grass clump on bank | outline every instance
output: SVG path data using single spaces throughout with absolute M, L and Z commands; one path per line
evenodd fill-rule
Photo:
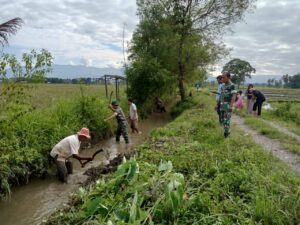
M 218 125 L 217 116 L 213 109 L 214 105 L 209 97 L 202 95 L 195 102 L 200 102 L 190 109 L 181 114 L 177 119 L 165 127 L 153 130 L 149 141 L 138 147 L 136 159 L 128 161 L 120 166 L 116 173 L 103 177 L 92 188 L 82 189 L 74 197 L 75 201 L 69 208 L 57 213 L 49 220 L 47 224 L 174 224 L 298 224 L 300 220 L 300 206 L 299 202 L 300 192 L 300 179 L 296 176 L 282 163 L 264 151 L 240 131 L 234 128 L 230 138 L 224 140 L 222 128 Z
M 107 102 L 91 96 L 82 95 L 76 98 L 62 101 L 54 107 L 32 111 L 18 117 L 14 120 L 2 120 L 0 124 L 0 187 L 0 197 L 10 196 L 10 188 L 12 184 L 27 183 L 30 176 L 42 176 L 47 170 L 49 162 L 48 157 L 52 148 L 58 141 L 67 136 L 76 133 L 81 127 L 85 126 L 90 129 L 93 140 L 103 139 L 112 135 L 112 126 L 102 121 L 109 113 Z
M 263 119 L 252 117 L 250 117 L 245 119 L 246 124 L 247 124 L 252 128 L 256 130 L 261 134 L 266 136 L 272 139 L 276 139 L 280 141 L 280 145 L 285 149 L 293 153 L 300 155 L 300 144 L 298 140 L 288 135 L 281 132 L 277 129 L 268 124 L 262 120 Z

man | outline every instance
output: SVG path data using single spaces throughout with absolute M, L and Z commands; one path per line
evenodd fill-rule
M 254 104 L 252 92 L 253 92 L 253 84 L 249 84 L 247 89 L 245 93 L 245 96 L 247 96 L 247 112 L 248 114 L 252 114 L 253 110 L 253 104 Z
M 222 75 L 220 75 L 215 79 L 217 79 L 218 85 L 218 89 L 216 95 L 216 110 L 218 114 L 219 119 L 219 123 L 222 124 L 222 120 L 220 108 L 220 98 L 222 87 Z
M 161 99 L 157 96 L 155 98 L 155 104 L 157 109 L 160 113 L 165 112 L 166 112 L 165 106 L 164 105 Z
M 83 164 L 82 160 L 86 160 L 89 161 L 93 159 L 90 157 L 83 157 L 79 156 L 80 143 L 85 140 L 90 139 L 89 130 L 88 128 L 82 128 L 77 134 L 71 135 L 65 138 L 55 145 L 50 153 L 51 157 L 54 158 L 56 166 L 57 166 L 57 173 L 59 180 L 63 182 L 67 182 L 67 180 L 68 174 L 72 174 L 73 170 L 72 162 L 68 160 L 72 157 L 76 158 L 80 163 L 82 166 Z
M 128 100 L 128 103 L 130 107 L 129 114 L 130 126 L 132 130 L 132 133 L 137 132 L 135 133 L 141 134 L 141 133 L 138 129 L 138 119 L 137 108 L 135 104 L 134 104 L 132 99 L 130 97 Z
M 118 127 L 117 125 L 116 136 L 116 141 L 119 142 L 120 140 L 120 136 L 122 135 L 125 140 L 125 144 L 129 144 L 129 141 L 127 129 L 127 123 L 126 118 L 122 110 L 118 105 L 118 102 L 116 101 L 112 101 L 111 105 L 109 106 L 114 113 L 111 116 L 104 120 L 105 121 L 107 121 L 115 117 L 117 119 Z
M 223 124 L 224 130 L 224 137 L 227 138 L 230 134 L 230 122 L 232 110 L 234 104 L 236 99 L 236 95 L 237 91 L 236 92 L 235 86 L 231 81 L 231 76 L 229 72 L 223 72 L 222 75 L 223 86 L 222 86 L 220 98 L 220 105 L 221 119 Z
M 266 100 L 264 95 L 259 91 L 257 90 L 253 90 L 252 88 L 252 100 L 256 102 L 254 103 L 253 108 L 253 115 L 256 116 L 260 116 L 261 114 L 262 105 L 265 100 Z M 257 109 L 257 113 L 256 111 Z

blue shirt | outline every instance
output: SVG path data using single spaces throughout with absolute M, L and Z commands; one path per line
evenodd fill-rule
M 216 97 L 216 101 L 219 101 L 220 100 L 220 96 L 222 91 L 222 88 L 223 84 L 220 84 L 219 83 L 217 92 Z

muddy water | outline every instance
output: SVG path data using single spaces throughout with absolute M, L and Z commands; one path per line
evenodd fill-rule
M 154 128 L 165 125 L 169 121 L 169 117 L 165 114 L 153 114 L 151 118 L 143 121 L 140 124 L 140 130 L 144 133 L 140 134 L 130 134 L 130 144 L 126 145 L 121 137 L 121 143 L 117 144 L 114 138 L 100 142 L 92 148 L 84 150 L 80 153 L 83 155 L 92 155 L 98 148 L 103 148 L 105 152 L 102 152 L 95 157 L 94 161 L 86 165 L 85 168 L 81 168 L 78 161 L 73 161 L 74 170 L 72 175 L 70 176 L 67 184 L 63 184 L 56 180 L 54 176 L 50 176 L 44 180 L 38 179 L 30 180 L 29 184 L 16 187 L 12 189 L 12 195 L 10 200 L 5 202 L 0 202 L 0 225 L 29 225 L 38 224 L 48 215 L 52 213 L 55 209 L 60 207 L 67 203 L 68 197 L 71 192 L 77 190 L 80 182 L 82 182 L 88 177 L 82 174 L 90 167 L 108 163 L 108 160 L 112 159 L 119 153 L 123 153 L 132 150 L 135 146 L 144 142 L 150 131 Z

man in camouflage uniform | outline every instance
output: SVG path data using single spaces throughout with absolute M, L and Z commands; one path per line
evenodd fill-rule
M 106 119 L 104 120 L 107 121 L 115 117 L 117 119 L 118 127 L 117 125 L 116 136 L 116 141 L 119 142 L 120 140 L 120 136 L 122 135 L 125 140 L 126 144 L 130 143 L 129 142 L 127 127 L 127 123 L 126 118 L 122 110 L 118 105 L 117 101 L 112 101 L 110 107 L 114 113 L 113 114 L 113 115 Z
M 223 72 L 222 75 L 223 86 L 222 86 L 220 98 L 220 109 L 222 121 L 224 129 L 224 136 L 225 138 L 229 136 L 230 132 L 230 127 L 232 108 L 236 98 L 236 94 L 237 92 L 235 88 L 235 86 L 231 81 L 229 72 Z

